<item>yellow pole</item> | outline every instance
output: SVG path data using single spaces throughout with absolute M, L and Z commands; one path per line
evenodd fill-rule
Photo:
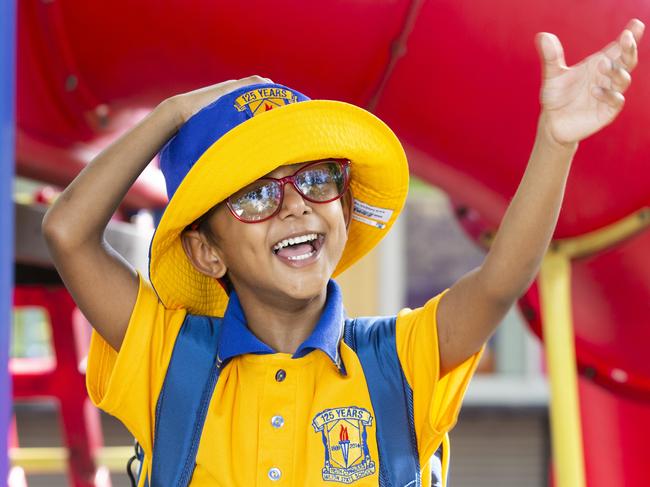
M 561 252 L 549 250 L 542 263 L 539 278 L 542 319 L 550 389 L 550 416 L 555 478 L 557 487 L 585 487 L 585 480 L 581 420 L 579 406 L 573 323 L 572 318 L 570 279 L 570 257 Z
M 550 415 L 555 477 L 557 487 L 585 487 L 585 479 L 581 421 L 577 385 L 577 375 L 571 295 L 571 259 L 582 258 L 611 247 L 650 229 L 650 207 L 643 207 L 624 218 L 607 226 L 576 237 L 554 240 L 543 260 L 538 279 L 540 294 L 543 331 L 551 397 L 550 402 Z M 494 232 L 488 232 L 481 237 L 481 242 L 488 248 L 494 240 Z

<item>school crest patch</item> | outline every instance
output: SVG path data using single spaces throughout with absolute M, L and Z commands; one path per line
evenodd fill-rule
M 371 459 L 367 439 L 367 428 L 372 425 L 373 419 L 368 410 L 354 406 L 331 408 L 320 412 L 313 418 L 312 425 L 317 433 L 321 433 L 323 443 L 325 451 L 324 466 L 322 470 L 322 478 L 326 481 L 333 481 L 348 484 L 362 478 L 373 474 L 376 470 L 375 462 Z
M 299 99 L 293 92 L 287 89 L 275 88 L 257 88 L 244 93 L 237 98 L 234 103 L 234 107 L 240 112 L 247 110 L 251 116 L 255 116 L 266 111 L 292 103 L 296 103 Z

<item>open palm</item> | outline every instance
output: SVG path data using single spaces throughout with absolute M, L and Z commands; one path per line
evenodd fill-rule
M 628 24 L 617 40 L 573 66 L 566 67 L 562 46 L 558 38 L 552 34 L 544 33 L 537 34 L 536 43 L 543 66 L 543 80 L 541 92 L 541 104 L 546 115 L 550 133 L 557 142 L 564 144 L 576 143 L 596 132 L 613 121 L 620 112 L 625 100 L 623 94 L 629 86 L 631 81 L 630 72 L 637 66 L 637 44 L 643 35 L 644 23 L 634 18 Z

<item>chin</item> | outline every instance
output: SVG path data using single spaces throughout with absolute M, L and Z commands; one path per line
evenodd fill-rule
M 300 300 L 308 300 L 316 298 L 326 291 L 327 285 L 330 277 L 327 275 L 306 275 L 304 276 L 287 276 L 286 282 L 278 282 L 284 294 L 293 299 Z

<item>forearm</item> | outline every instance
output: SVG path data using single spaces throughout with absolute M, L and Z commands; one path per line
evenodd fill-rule
M 159 105 L 134 127 L 115 141 L 92 160 L 60 195 L 46 214 L 43 223 L 44 232 L 50 241 L 55 240 L 73 246 L 90 241 L 101 242 L 107 224 L 131 186 L 167 140 L 177 131 L 180 124 L 172 101 L 166 100 Z
M 577 144 L 565 145 L 558 144 L 548 134 L 545 123 L 545 115 L 541 114 L 536 139 L 526 170 L 514 197 L 508 207 L 495 238 L 480 270 L 481 279 L 489 289 L 490 295 L 503 302 L 512 302 L 524 293 L 536 276 L 555 229 L 560 211 L 568 175 Z

